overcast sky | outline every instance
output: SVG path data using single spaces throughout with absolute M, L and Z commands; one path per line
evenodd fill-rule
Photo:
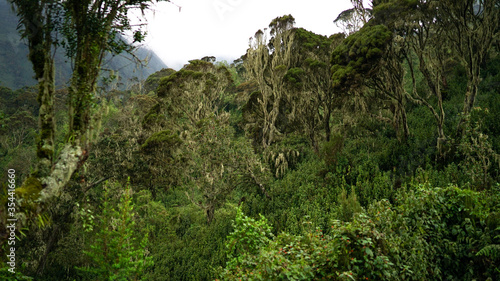
M 271 20 L 279 16 L 290 14 L 296 19 L 296 27 L 302 27 L 317 34 L 330 35 L 340 31 L 333 22 L 340 12 L 352 7 L 349 0 L 252 0 L 172 0 L 171 4 L 166 2 L 156 4 L 155 11 L 147 16 L 148 24 L 148 34 L 145 45 L 154 50 L 167 65 L 175 69 L 179 69 L 190 60 L 214 55 L 219 61 L 224 59 L 229 62 L 243 55 L 248 47 L 249 38 L 254 35 L 257 30 L 268 27 Z

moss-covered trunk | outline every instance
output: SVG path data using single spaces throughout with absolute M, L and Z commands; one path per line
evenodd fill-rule
M 401 102 L 403 101 L 398 101 L 400 106 L 401 119 L 401 123 L 403 128 L 403 134 L 402 138 L 405 143 L 408 138 L 409 138 L 410 134 L 409 127 L 408 128 L 407 114 L 403 103 Z
M 331 112 L 330 107 L 328 104 L 325 108 L 324 119 L 324 125 L 326 140 L 326 142 L 329 142 L 331 137 L 331 128 L 330 124 Z
M 88 56 L 83 56 L 77 60 L 75 70 L 77 74 L 73 76 L 69 90 L 69 95 L 70 99 L 69 106 L 69 136 L 70 141 L 74 141 L 79 140 L 79 143 L 84 146 L 88 141 L 87 135 L 91 118 L 91 112 L 93 105 L 93 100 L 96 84 L 95 80 L 98 74 L 99 64 L 94 62 L 96 58 L 90 58 L 88 62 L 85 57 Z
M 39 92 L 37 97 L 39 104 L 39 135 L 37 143 L 37 164 L 35 174 L 38 177 L 45 177 L 50 174 L 53 161 L 55 147 L 54 146 L 55 124 L 54 96 L 55 92 L 55 72 L 53 59 L 50 54 L 46 54 L 45 58 L 43 76 L 39 80 Z
M 468 80 L 467 85 L 462 114 L 462 116 L 457 127 L 457 136 L 460 138 L 464 136 L 466 131 L 466 124 L 468 117 L 473 109 L 476 97 L 478 93 L 478 88 L 480 81 L 480 76 L 479 65 L 477 68 L 471 71 L 467 71 Z
M 75 30 L 76 40 L 75 69 L 73 73 L 69 90 L 69 95 L 70 99 L 69 104 L 69 139 L 73 142 L 80 140 L 80 145 L 85 146 L 88 141 L 87 135 L 91 117 L 91 111 L 96 84 L 105 50 L 108 42 L 108 34 L 111 22 L 102 24 L 106 26 L 106 30 L 102 30 L 97 34 L 93 33 L 94 24 L 88 20 L 93 17 L 87 13 L 88 4 L 84 2 L 72 1 L 70 5 L 71 9 L 73 24 Z M 105 21 L 109 21 L 116 15 L 116 11 L 110 13 L 110 18 L 104 18 Z

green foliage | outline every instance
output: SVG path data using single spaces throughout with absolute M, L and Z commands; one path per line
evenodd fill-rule
M 284 78 L 288 85 L 299 90 L 301 89 L 303 85 L 301 81 L 301 78 L 304 74 L 304 70 L 303 70 L 300 68 L 292 68 L 288 70 L 287 71 L 287 72 L 284 77 Z
M 232 231 L 231 222 L 235 216 L 235 208 L 233 204 L 228 204 L 216 210 L 214 221 L 208 226 L 206 222 L 206 217 L 199 208 L 191 204 L 181 190 L 169 190 L 162 200 L 165 202 L 156 202 L 164 209 L 160 216 L 152 213 L 153 220 L 147 221 L 148 226 L 154 228 L 156 232 L 151 232 L 151 253 L 155 266 L 149 269 L 143 278 L 147 280 L 213 280 L 216 276 L 215 268 L 223 266 L 227 258 L 224 244 L 225 238 Z M 143 206 L 149 209 L 151 206 Z
M 249 216 L 257 217 L 261 212 L 275 228 L 273 230 L 275 234 L 284 231 L 293 234 L 299 234 L 303 231 L 303 226 L 302 222 L 304 217 L 309 217 L 314 224 L 325 228 L 328 224 L 335 208 L 335 203 L 340 192 L 341 182 L 336 182 L 332 185 L 321 178 L 320 171 L 324 170 L 324 165 L 316 158 L 312 157 L 298 164 L 296 168 L 286 173 L 283 178 L 274 181 L 269 187 L 269 194 L 272 200 L 262 200 L 261 196 L 252 194 L 247 194 L 245 203 L 242 207 Z M 326 175 L 334 178 L 330 181 L 338 180 L 334 175 Z
M 331 169 L 332 169 L 336 166 L 343 149 L 344 145 L 344 136 L 337 134 L 331 137 L 330 141 L 323 143 L 323 145 L 321 149 L 321 153 L 322 157 L 324 160 L 326 165 Z
M 226 92 L 232 84 L 232 78 L 230 73 L 224 65 L 217 66 L 209 62 L 202 60 L 192 60 L 189 64 L 185 66 L 180 70 L 161 79 L 157 94 L 160 99 L 161 103 L 151 110 L 159 116 L 162 114 L 168 116 L 170 120 L 168 120 L 169 129 L 175 128 L 180 130 L 184 130 L 186 126 L 191 127 L 201 120 L 209 117 L 222 111 L 227 93 Z M 150 123 L 157 117 L 152 114 L 150 120 L 144 122 Z
M 143 149 L 147 151 L 152 151 L 158 148 L 159 147 L 171 147 L 171 150 L 177 146 L 178 146 L 183 143 L 182 142 L 178 135 L 174 134 L 173 135 L 171 131 L 168 130 L 164 131 L 157 132 L 150 136 L 145 142 L 142 146 L 142 150 Z
M 404 275 L 409 276 L 413 275 L 415 280 L 440 278 L 441 275 L 450 278 L 460 276 L 468 281 L 481 276 L 481 281 L 491 277 L 495 279 L 495 273 L 486 260 L 478 260 L 475 253 L 482 247 L 491 243 L 491 229 L 485 223 L 493 213 L 489 212 L 490 199 L 483 194 L 468 190 L 463 190 L 452 186 L 445 188 L 433 188 L 427 185 L 419 185 L 416 190 L 401 190 L 395 200 L 396 203 L 392 206 L 386 201 L 381 201 L 372 205 L 368 211 L 382 232 L 386 235 L 390 251 L 389 255 Z
M 9 267 L 5 266 L 5 264 L 4 263 L 0 269 L 0 278 L 5 281 L 9 281 L 26 280 L 34 280 L 34 278 L 32 277 L 27 276 L 24 274 L 19 269 L 21 268 L 17 267 L 16 266 L 15 273 L 8 271 Z M 22 267 L 23 269 L 25 268 L 25 264 L 24 263 Z
M 499 65 L 498 50 L 492 48 L 481 69 L 480 94 L 467 120 L 463 138 L 451 139 L 462 116 L 463 97 L 468 85 L 467 70 L 452 51 L 434 25 L 444 19 L 435 14 L 445 7 L 435 1 L 374 0 L 374 18 L 358 32 L 325 37 L 295 26 L 293 16 L 276 17 L 270 24 L 271 39 L 262 31 L 257 32 L 246 55 L 229 65 L 209 57 L 191 61 L 179 71 L 165 69 L 150 76 L 143 87 L 149 94 L 141 95 L 139 86 L 129 91 L 100 89 L 100 106 L 107 112 L 101 122 L 88 122 L 100 139 L 78 159 L 78 171 L 44 212 L 27 219 L 31 227 L 22 229 L 18 252 L 27 260 L 21 272 L 45 280 L 212 280 L 218 277 L 229 280 L 500 280 L 500 202 L 498 152 L 500 141 L 498 82 Z M 28 178 L 16 192 L 25 211 L 45 187 L 44 182 L 28 176 L 34 152 L 25 148 L 35 143 L 37 103 L 33 89 L 12 90 L 0 87 L 0 156 L 0 168 L 14 168 L 19 178 Z M 63 147 L 70 124 L 59 117 L 68 115 L 67 99 L 77 92 L 56 91 L 56 120 L 60 130 L 54 148 Z M 445 157 L 436 159 L 438 135 L 447 136 Z M 64 29 L 68 50 L 75 47 L 74 29 Z M 116 52 L 125 47 L 116 42 L 90 40 L 89 47 L 99 41 Z M 403 139 L 399 132 L 403 113 L 411 133 Z M 414 42 L 427 32 L 430 37 L 423 48 Z M 338 20 L 345 21 L 357 12 L 354 8 L 340 15 Z M 101 29 L 93 14 L 88 30 Z M 104 193 L 100 184 L 110 177 L 118 184 L 107 184 Z M 26 277 L 9 275 L 1 268 L 0 279 Z M 76 70 L 96 70 L 84 62 Z M 77 89 L 90 94 L 94 89 L 83 86 Z M 92 100 L 88 109 L 93 113 L 98 104 Z M 6 193 L 0 191 L 0 202 L 6 203 Z M 437 132 L 434 121 L 443 126 Z M 138 32 L 134 39 L 143 40 Z
M 300 43 L 300 47 L 303 51 L 314 52 L 326 52 L 330 49 L 330 45 L 339 37 L 344 37 L 340 34 L 333 35 L 329 37 L 324 36 L 313 33 L 302 28 L 296 28 L 295 31 L 296 40 Z M 318 61 L 318 63 L 322 63 L 327 64 L 325 62 Z
M 370 75 L 370 72 L 375 66 L 386 48 L 387 44 L 392 39 L 392 33 L 383 25 L 365 25 L 362 29 L 346 38 L 340 45 L 336 47 L 332 54 L 331 64 L 333 65 L 331 69 L 333 82 L 334 87 L 345 89 L 347 84 L 354 84 L 364 75 Z
M 352 187 L 351 192 L 347 195 L 347 191 L 343 188 L 337 199 L 337 204 L 338 208 L 336 216 L 340 221 L 346 222 L 351 221 L 355 215 L 361 213 L 363 210 L 360 204 L 357 199 L 356 193 L 354 187 Z
M 471 188 L 476 189 L 482 189 L 487 188 L 492 185 L 492 178 L 489 172 L 493 163 L 500 165 L 500 156 L 497 152 L 493 150 L 491 142 L 488 140 L 488 136 L 482 132 L 484 127 L 483 121 L 489 114 L 488 108 L 484 109 L 475 106 L 472 111 L 468 121 L 466 124 L 466 130 L 465 134 L 462 138 L 457 151 L 463 155 L 465 159 L 461 164 L 463 171 L 470 179 Z
M 128 186 L 124 191 L 117 209 L 109 203 L 109 188 L 105 188 L 104 193 L 104 197 L 103 208 L 97 224 L 92 220 L 83 220 L 89 222 L 86 231 L 90 232 L 97 228 L 98 230 L 89 250 L 84 252 L 92 261 L 91 265 L 77 268 L 85 275 L 89 274 L 95 278 L 107 280 L 137 280 L 141 278 L 144 273 L 145 268 L 153 265 L 152 257 L 148 256 L 146 246 L 148 242 L 148 233 L 144 235 L 140 242 L 136 242 L 139 235 L 135 234 L 134 224 L 136 224 L 135 220 L 134 205 L 132 202 L 132 189 Z
M 494 264 L 498 264 L 500 257 L 500 245 L 494 244 L 490 245 L 489 245 L 483 248 L 478 252 L 477 253 L 478 256 L 483 256 L 487 257 L 493 261 L 496 263 Z M 498 268 L 495 269 L 498 270 Z
M 393 206 L 387 200 L 375 201 L 371 203 L 366 213 L 361 210 L 353 195 L 350 200 L 344 193 L 339 200 L 339 209 L 357 205 L 359 211 L 346 217 L 352 222 L 334 221 L 332 227 L 327 231 L 304 229 L 301 235 L 281 234 L 277 236 L 266 245 L 258 247 L 258 253 L 241 253 L 228 264 L 222 273 L 223 279 L 261 280 L 280 279 L 315 280 L 323 278 L 333 278 L 341 280 L 349 275 L 361 281 L 366 278 L 380 280 L 433 280 L 445 277 L 449 279 L 462 278 L 469 280 L 475 278 L 495 280 L 498 276 L 498 258 L 496 254 L 497 244 L 492 244 L 492 237 L 498 233 L 498 223 L 495 230 L 491 229 L 486 222 L 493 214 L 489 209 L 495 198 L 489 198 L 484 194 L 451 186 L 446 188 L 433 188 L 427 185 L 418 185 L 415 190 L 400 190 Z
M 166 68 L 161 69 L 161 70 L 149 75 L 144 84 L 144 89 L 146 93 L 148 93 L 152 91 L 156 91 L 160 83 L 161 79 L 175 73 L 175 70 L 174 70 L 170 68 L 166 69 Z
M 284 233 L 269 241 L 260 247 L 258 255 L 250 253 L 243 253 L 228 263 L 221 276 L 223 280 L 231 280 L 239 278 L 243 280 L 276 280 L 280 279 L 293 280 L 348 280 L 352 278 L 361 280 L 370 279 L 394 280 L 394 270 L 393 265 L 385 255 L 381 254 L 384 250 L 383 236 L 374 229 L 374 225 L 366 215 L 360 214 L 354 218 L 353 223 L 343 223 L 339 221 L 333 221 L 329 235 L 317 228 L 313 231 L 311 226 L 301 235 L 296 236 Z
M 374 17 L 380 22 L 386 23 L 390 23 L 396 18 L 401 18 L 408 15 L 410 13 L 415 12 L 418 7 L 420 0 L 374 0 L 373 3 L 373 7 Z
M 273 237 L 271 231 L 271 227 L 264 216 L 260 215 L 260 220 L 253 219 L 244 215 L 242 210 L 239 206 L 237 209 L 236 217 L 233 222 L 233 232 L 231 232 L 227 238 L 226 246 L 228 251 L 228 267 L 234 269 L 238 266 L 239 263 L 238 256 L 243 255 L 256 255 L 261 247 L 262 247 L 269 243 Z
M 259 187 L 259 191 L 268 196 L 265 185 L 268 179 L 267 170 L 251 149 L 248 141 L 244 139 L 234 139 L 234 130 L 228 125 L 227 115 L 222 115 L 201 120 L 197 125 L 198 129 L 194 131 L 192 142 L 185 144 L 185 151 L 189 158 L 185 184 L 190 188 L 186 194 L 191 201 L 206 212 L 208 224 L 212 222 L 214 215 L 215 209 L 223 205 L 227 197 L 236 189 L 247 190 Z

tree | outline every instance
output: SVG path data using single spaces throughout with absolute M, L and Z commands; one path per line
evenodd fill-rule
M 437 24 L 438 15 L 434 1 L 379 0 L 373 2 L 374 10 L 374 18 L 376 22 L 385 24 L 397 37 L 397 45 L 408 64 L 412 83 L 412 89 L 407 95 L 411 101 L 417 104 L 426 106 L 434 117 L 436 121 L 437 135 L 437 145 L 438 152 L 441 157 L 445 155 L 446 150 L 444 146 L 448 139 L 444 132 L 445 114 L 443 106 L 443 90 L 446 86 L 446 78 L 444 72 L 445 67 L 450 61 L 450 50 L 446 35 L 445 27 Z M 421 72 L 427 85 L 427 93 L 420 93 L 417 89 L 417 69 Z
M 168 174 L 167 186 L 180 185 L 186 188 L 185 193 L 192 203 L 204 211 L 208 225 L 213 221 L 216 209 L 222 206 L 233 191 L 242 186 L 257 186 L 265 196 L 269 197 L 265 188 L 267 171 L 253 151 L 247 140 L 235 139 L 234 132 L 229 123 L 229 115 L 223 108 L 228 89 L 232 83 L 231 74 L 224 65 L 213 65 L 214 58 L 208 57 L 201 60 L 192 60 L 180 70 L 162 79 L 157 91 L 158 102 L 144 118 L 144 127 L 148 133 L 152 133 L 143 144 L 141 152 L 149 162 L 153 175 Z
M 52 206 L 56 209 L 61 208 L 58 204 L 46 204 L 65 201 L 60 196 L 76 171 L 83 165 L 88 156 L 94 130 L 93 125 L 98 117 L 98 107 L 95 101 L 95 93 L 97 81 L 103 59 L 106 53 L 132 52 L 133 47 L 123 40 L 126 32 L 132 31 L 134 42 L 142 41 L 144 34 L 140 26 L 132 26 L 127 16 L 128 12 L 132 10 L 144 11 L 150 7 L 152 0 L 122 0 L 118 1 L 104 0 L 43 0 L 39 1 L 17 0 L 9 0 L 18 14 L 21 35 L 28 43 L 29 53 L 28 57 L 32 64 L 38 84 L 39 124 L 39 135 L 37 139 L 37 163 L 34 171 L 24 182 L 18 193 L 21 197 L 22 209 L 29 222 Z M 56 132 L 54 102 L 55 98 L 54 65 L 54 54 L 57 47 L 62 47 L 73 64 L 73 70 L 69 90 L 69 130 L 57 156 L 54 137 Z M 58 223 L 52 228 L 43 254 L 38 263 L 37 276 L 42 274 L 48 255 L 54 248 L 61 236 L 61 226 L 65 223 Z M 64 217 L 69 217 L 72 211 L 59 210 L 52 213 L 62 212 Z M 83 189 L 78 195 L 82 195 Z
M 407 119 L 406 107 L 407 94 L 404 88 L 404 78 L 405 72 L 400 57 L 401 55 L 396 44 L 392 39 L 383 57 L 379 63 L 379 69 L 378 74 L 371 77 L 368 82 L 368 87 L 380 93 L 385 97 L 389 99 L 389 105 L 391 109 L 393 117 L 390 121 L 393 125 L 400 139 L 401 140 L 406 141 L 410 135 Z
M 235 139 L 233 130 L 229 123 L 228 115 L 227 113 L 207 118 L 201 121 L 197 129 L 193 131 L 193 136 L 186 146 L 185 151 L 189 158 L 186 170 L 187 174 L 186 181 L 187 190 L 186 194 L 190 201 L 204 211 L 208 225 L 213 221 L 216 209 L 226 203 L 228 197 L 235 189 L 249 189 L 256 186 L 260 192 L 269 199 L 265 186 L 268 179 L 268 171 L 254 152 L 248 140 L 242 138 Z
M 340 28 L 341 28 L 346 35 L 349 35 L 356 32 L 360 29 L 368 22 L 372 15 L 372 9 L 368 8 L 365 8 L 362 0 L 350 0 L 354 7 L 341 12 L 333 22 Z
M 161 80 L 158 90 L 158 96 L 161 102 L 161 111 L 169 117 L 170 126 L 175 126 L 176 129 L 180 129 L 185 124 L 191 127 L 195 126 L 199 121 L 210 116 L 212 114 L 222 111 L 223 95 L 226 89 L 230 86 L 232 81 L 231 74 L 225 66 L 216 66 L 211 63 L 204 60 L 192 60 L 185 67 Z
M 439 14 L 439 24 L 445 28 L 445 33 L 460 62 L 464 66 L 467 78 L 467 85 L 462 113 L 462 117 L 458 125 L 458 132 L 460 137 L 465 134 L 465 130 L 466 116 L 470 114 L 474 106 L 475 101 L 478 94 L 478 87 L 481 79 L 480 74 L 481 65 L 494 41 L 495 37 L 498 36 L 498 30 L 500 26 L 500 7 L 498 1 L 494 0 L 473 0 L 457 1 L 445 0 L 443 1 L 438 1 L 437 7 Z
M 334 88 L 331 77 L 329 61 L 332 50 L 345 39 L 343 34 L 335 34 L 328 37 L 315 34 L 302 28 L 297 28 L 293 31 L 295 34 L 294 47 L 297 58 L 296 63 L 293 68 L 289 69 L 284 77 L 288 91 L 287 96 L 291 103 L 294 109 L 293 121 L 298 124 L 299 128 L 308 136 L 315 151 L 318 152 L 318 135 L 323 128 L 325 135 L 319 137 L 329 142 L 331 131 L 331 116 L 333 111 L 338 105 L 336 102 L 339 95 Z
M 378 111 L 383 107 L 389 107 L 392 112 L 393 118 L 388 120 L 381 116 L 376 116 L 377 119 L 385 120 L 391 122 L 404 140 L 409 136 L 405 106 L 405 94 L 403 86 L 404 73 L 397 44 L 391 31 L 383 25 L 376 25 L 370 22 L 357 32 L 352 34 L 333 50 L 331 64 L 333 87 L 339 92 L 343 92 L 345 103 L 354 96 L 361 96 L 359 108 L 368 108 L 368 99 L 372 100 L 371 104 L 378 104 Z
M 95 108 L 94 97 L 97 80 L 104 55 L 108 52 L 117 53 L 134 49 L 120 37 L 128 31 L 134 31 L 134 42 L 142 40 L 144 34 L 140 28 L 132 27 L 127 16 L 128 11 L 136 9 L 146 11 L 153 1 L 147 0 L 131 1 L 87 0 L 83 1 L 75 0 L 58 1 L 54 0 L 33 1 L 19 0 L 9 0 L 15 8 L 20 19 L 21 34 L 28 42 L 29 58 L 32 63 L 36 78 L 39 82 L 39 91 L 38 100 L 40 108 L 39 113 L 40 134 L 37 143 L 37 155 L 38 163 L 32 178 L 43 188 L 40 192 L 41 203 L 59 194 L 86 157 L 90 141 L 91 125 Z M 69 88 L 69 131 L 63 147 L 59 155 L 55 155 L 54 135 L 56 129 L 54 123 L 54 64 L 53 51 L 58 46 L 64 47 L 67 56 L 72 60 L 74 69 Z
M 330 122 L 336 96 L 332 84 L 328 62 L 333 48 L 341 42 L 344 34 L 336 34 L 329 37 L 318 35 L 304 29 L 293 27 L 294 19 L 289 15 L 274 19 L 269 26 L 271 37 L 268 42 L 265 33 L 259 30 L 251 41 L 251 47 L 247 52 L 244 62 L 249 78 L 257 83 L 259 92 L 252 92 L 243 111 L 248 126 L 253 126 L 254 137 L 260 137 L 264 150 L 274 142 L 293 132 L 302 132 L 307 135 L 314 150 L 318 152 L 318 143 L 321 138 L 329 140 L 331 127 Z M 325 136 L 319 134 L 323 129 Z
M 38 177 L 46 177 L 50 174 L 50 169 L 53 163 L 55 126 L 54 117 L 54 101 L 55 85 L 54 59 L 51 51 L 56 42 L 52 34 L 54 19 L 52 18 L 59 13 L 61 7 L 53 1 L 11 1 L 16 8 L 19 19 L 19 24 L 22 28 L 21 35 L 28 40 L 29 53 L 28 58 L 32 63 L 35 76 L 39 83 L 38 87 L 39 119 L 40 134 L 37 143 L 37 155 L 38 161 L 36 171 Z
M 272 144 L 283 132 L 282 126 L 285 122 L 286 117 L 283 111 L 283 103 L 287 103 L 285 91 L 284 78 L 286 71 L 294 65 L 296 58 L 294 54 L 293 46 L 294 34 L 292 30 L 295 20 L 291 15 L 275 18 L 269 25 L 271 37 L 267 45 L 267 37 L 265 33 L 267 29 L 257 31 L 254 37 L 250 41 L 250 47 L 247 51 L 246 58 L 244 65 L 250 79 L 254 80 L 258 83 L 260 93 L 257 99 L 262 117 L 262 125 L 261 144 L 265 148 Z
M 164 68 L 152 74 L 147 78 L 144 84 L 144 89 L 146 94 L 147 94 L 152 91 L 155 93 L 159 85 L 161 78 L 168 76 L 171 74 L 175 73 L 175 69 L 168 68 L 166 69 Z
M 491 0 L 471 1 L 416 1 L 394 0 L 379 0 L 373 2 L 374 8 L 374 16 L 377 22 L 385 24 L 399 36 L 399 44 L 408 63 L 414 89 L 409 94 L 410 100 L 428 107 L 436 120 L 438 136 L 437 147 L 441 157 L 446 152 L 443 146 L 447 141 L 447 137 L 444 132 L 445 114 L 443 107 L 443 91 L 446 85 L 445 67 L 454 59 L 458 60 L 466 70 L 467 84 L 461 118 L 458 125 L 458 136 L 463 137 L 465 130 L 466 116 L 470 114 L 476 98 L 480 81 L 480 66 L 498 33 L 499 21 L 499 12 L 498 1 Z M 416 84 L 416 71 L 417 67 L 423 76 L 430 92 L 438 103 L 433 103 L 426 95 L 417 91 Z

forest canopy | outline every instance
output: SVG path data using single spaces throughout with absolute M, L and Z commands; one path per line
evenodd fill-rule
M 29 60 L 39 84 L 14 90 L 0 86 L 0 166 L 3 172 L 0 181 L 0 280 L 500 280 L 500 262 L 500 6 L 497 0 L 463 1 L 395 0 L 351 1 L 352 8 L 330 18 L 343 32 L 324 36 L 297 26 L 293 15 L 278 16 L 251 36 L 247 51 L 230 64 L 210 56 L 195 58 L 178 70 L 165 68 L 120 90 L 112 80 L 101 75 L 103 58 L 110 53 L 134 52 L 134 47 L 121 39 L 121 34 L 133 34 L 133 40 L 144 41 L 144 27 L 131 24 L 126 15 L 131 10 L 146 11 L 154 1 L 24 1 L 10 0 L 19 18 L 19 31 L 30 48 Z M 74 69 L 66 87 L 55 87 L 54 49 L 63 48 Z M 8 263 L 15 243 L 15 269 Z M 15 171 L 16 189 L 8 183 Z M 7 224 L 16 217 L 15 232 Z

